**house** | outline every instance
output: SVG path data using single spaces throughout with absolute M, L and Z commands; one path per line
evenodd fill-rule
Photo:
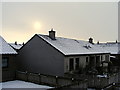
M 120 59 L 120 42 L 116 42 L 118 41 L 114 42 L 101 43 L 95 44 L 98 46 L 102 48 L 108 52 L 110 53 L 111 57 L 113 57 L 117 59 Z
M 63 76 L 66 73 L 73 73 L 79 71 L 77 72 L 83 73 L 86 67 L 89 66 L 94 68 L 99 67 L 107 67 L 110 58 L 109 57 L 109 53 L 103 50 L 103 49 L 96 46 L 92 43 L 91 44 L 92 40 L 91 38 L 89 41 L 85 41 L 72 39 L 60 37 L 56 37 L 55 34 L 55 30 L 54 32 L 52 28 L 50 32 L 49 30 L 49 35 L 47 35 L 35 34 L 23 47 L 19 50 L 19 54 L 17 55 L 18 69 L 18 70 L 22 71 L 26 71 L 30 72 L 46 74 L 51 75 Z
M 2 63 L 1 67 L 2 65 L 2 81 L 13 80 L 15 77 L 16 64 L 15 63 L 15 57 L 17 54 L 17 52 L 3 39 L 0 35 L 0 56 L 1 58 L 0 59 Z
M 102 48 L 105 50 L 110 53 L 110 61 L 111 61 L 114 67 L 114 69 L 111 70 L 113 70 L 116 71 L 116 69 L 118 69 L 119 66 L 120 64 L 120 42 L 117 41 L 116 42 L 98 43 L 98 44 L 96 44 L 98 46 Z M 114 70 L 115 69 L 115 70 Z

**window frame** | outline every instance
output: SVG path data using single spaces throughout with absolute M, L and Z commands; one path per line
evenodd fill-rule
M 7 57 L 2 57 L 2 68 L 8 68 L 9 64 L 9 58 Z M 7 61 L 6 60 L 7 64 L 6 66 L 3 66 L 3 59 L 4 59 L 8 60 Z

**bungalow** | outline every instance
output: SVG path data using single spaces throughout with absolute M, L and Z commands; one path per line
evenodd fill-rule
M 0 36 L 0 58 L 1 56 L 0 60 L 2 64 L 1 67 L 2 65 L 2 81 L 13 80 L 15 76 L 16 65 L 15 62 L 15 57 L 17 53 L 4 39 Z
M 89 41 L 85 41 L 72 39 L 60 37 L 56 37 L 55 34 L 55 30 L 54 32 L 52 28 L 50 32 L 49 30 L 49 35 L 47 35 L 35 34 L 23 47 L 19 50 L 19 54 L 17 55 L 18 69 L 18 70 L 22 71 L 26 71 L 30 72 L 46 74 L 51 75 L 63 76 L 66 73 L 73 73 L 77 71 L 81 73 L 83 73 L 87 66 L 94 67 L 92 68 L 101 67 L 107 67 L 110 58 L 109 57 L 109 53 L 108 53 L 101 48 L 96 46 L 92 43 L 92 38 L 89 39 Z

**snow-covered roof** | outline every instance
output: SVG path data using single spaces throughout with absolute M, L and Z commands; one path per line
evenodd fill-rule
M 48 35 L 46 35 L 36 34 L 43 39 L 57 49 L 65 55 L 71 55 L 86 54 L 94 54 L 109 53 L 105 51 L 101 48 L 93 44 L 91 44 L 87 41 L 78 40 L 65 38 L 61 37 L 56 37 L 56 40 L 52 40 L 51 37 L 50 39 Z
M 9 43 L 13 48 L 18 50 L 24 45 L 22 44 L 21 44 Z
M 0 54 L 17 54 L 17 52 L 4 40 L 0 35 Z
M 120 54 L 120 43 L 116 43 L 112 42 L 114 43 L 105 43 L 95 44 L 98 46 L 102 48 L 112 54 Z

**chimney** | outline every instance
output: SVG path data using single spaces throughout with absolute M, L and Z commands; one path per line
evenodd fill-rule
M 50 32 L 49 30 L 49 36 L 52 40 L 56 40 L 55 37 L 55 31 L 53 31 L 53 27 Z
M 99 41 L 96 43 L 99 44 Z
M 17 41 L 15 41 L 15 45 L 17 45 Z
M 25 46 L 24 41 L 22 45 L 24 46 L 24 44 Z
M 89 38 L 89 43 L 93 44 L 93 38 Z

